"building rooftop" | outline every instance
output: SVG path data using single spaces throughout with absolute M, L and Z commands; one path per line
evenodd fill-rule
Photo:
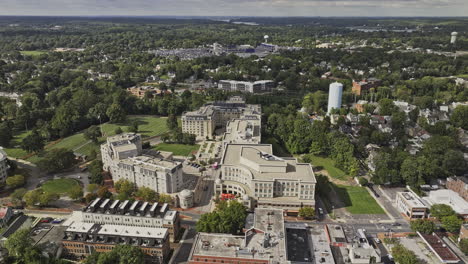
M 226 132 L 224 133 L 223 140 L 226 143 L 245 143 L 256 144 L 260 143 L 261 139 L 261 119 L 260 115 L 253 115 L 249 117 L 247 121 L 245 118 L 239 119 L 233 119 L 227 123 Z
M 256 208 L 254 218 L 254 227 L 246 231 L 245 235 L 241 236 L 222 234 L 217 234 L 199 233 L 196 238 L 190 255 L 190 259 L 206 256 L 245 259 L 256 259 L 269 260 L 275 263 L 287 263 L 286 241 L 283 214 L 282 209 Z
M 330 241 L 329 241 L 327 236 L 327 232 L 324 226 L 319 226 L 313 225 L 310 229 L 310 236 L 312 240 L 312 244 L 315 263 L 333 264 L 335 263 L 330 245 Z
M 316 180 L 311 165 L 307 163 L 300 163 L 294 158 L 281 158 L 272 154 L 272 145 L 268 144 L 249 145 L 247 144 L 227 144 L 222 159 L 221 164 L 226 165 L 230 165 L 239 166 L 249 170 L 252 173 L 253 179 L 267 180 L 282 179 L 300 180 L 305 182 L 316 183 Z
M 136 201 L 132 202 L 128 200 L 124 201 L 97 198 L 90 203 L 84 208 L 83 207 L 83 212 L 87 213 L 104 214 L 109 214 L 135 216 L 146 217 L 159 218 L 163 218 L 166 220 L 172 220 L 176 217 L 177 213 L 176 211 L 170 210 L 167 203 L 155 203 L 151 204 L 147 202 L 140 201 Z
M 445 204 L 451 206 L 454 211 L 458 214 L 463 215 L 468 214 L 468 202 L 466 201 L 455 192 L 451 190 L 447 189 L 441 189 L 443 190 L 438 190 L 430 191 L 428 196 L 423 198 L 426 201 L 431 205 L 436 204 Z
M 419 236 L 420 236 L 442 263 L 459 263 L 460 260 L 449 247 L 445 244 L 441 238 L 434 233 L 433 235 L 424 234 L 417 232 Z
M 131 157 L 124 159 L 120 160 L 120 163 L 125 164 L 132 166 L 139 166 L 139 167 L 153 171 L 158 170 L 164 170 L 169 169 L 171 170 L 179 166 L 181 166 L 181 163 L 170 160 L 166 160 L 164 159 L 151 156 L 142 155 L 140 156 Z
M 405 202 L 412 208 L 428 208 L 420 199 L 420 198 L 413 193 L 411 192 L 397 192 L 397 195 L 399 195 L 404 198 Z
M 7 154 L 6 154 L 1 146 L 0 147 L 0 161 L 2 161 L 6 159 L 7 158 Z

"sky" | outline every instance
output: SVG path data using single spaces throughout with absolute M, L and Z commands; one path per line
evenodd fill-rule
M 171 16 L 468 16 L 468 0 L 0 0 L 0 15 L 26 15 L 59 16 L 158 16 L 162 15 Z

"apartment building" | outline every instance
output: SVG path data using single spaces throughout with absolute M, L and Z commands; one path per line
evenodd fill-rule
M 172 160 L 172 153 L 166 152 L 142 151 L 141 135 L 133 133 L 126 133 L 107 138 L 107 142 L 101 145 L 101 152 L 103 164 L 103 169 L 111 173 L 113 180 L 117 181 L 121 179 L 125 179 L 134 183 L 138 187 L 144 186 L 152 189 L 159 193 L 174 193 L 180 191 L 182 183 L 182 164 Z
M 230 91 L 237 91 L 253 93 L 261 93 L 270 92 L 275 88 L 275 84 L 274 81 L 270 80 L 264 80 L 252 82 L 239 81 L 229 80 L 221 80 L 218 84 L 218 89 L 220 89 Z
M 246 104 L 242 98 L 238 96 L 234 96 L 225 101 L 215 102 L 204 105 L 196 111 L 190 112 L 185 112 L 182 116 L 181 120 L 182 124 L 182 131 L 185 133 L 193 134 L 200 138 L 211 137 L 215 131 L 216 128 L 221 128 L 226 127 L 228 121 L 233 119 L 247 117 L 253 115 L 261 115 L 261 105 L 254 105 Z
M 371 88 L 375 88 L 381 85 L 381 80 L 374 78 L 368 78 L 370 79 L 359 81 L 353 81 L 352 93 L 353 93 L 359 96 L 360 95 L 362 95 L 368 92 Z
M 173 242 L 178 235 L 180 228 L 180 216 L 178 212 L 170 209 L 167 203 L 156 203 L 152 204 L 147 202 L 139 201 L 134 201 L 132 202 L 128 200 L 124 201 L 97 198 L 89 204 L 82 210 L 81 217 L 81 221 L 87 223 L 118 225 L 155 228 L 165 228 L 169 231 L 170 240 Z
M 68 255 L 72 255 L 78 258 L 83 258 L 95 252 L 108 252 L 118 245 L 131 245 L 140 248 L 145 255 L 145 263 L 167 263 L 170 250 L 169 239 L 169 233 L 167 229 L 161 228 L 130 226 L 106 224 L 87 223 L 83 222 L 74 222 L 65 230 L 62 242 L 64 253 Z
M 7 157 L 6 153 L 3 151 L 1 147 L 0 148 L 0 183 L 5 183 L 6 181 L 7 175 L 8 177 L 7 170 L 8 170 Z
M 265 264 L 272 263 L 285 264 L 290 262 L 287 258 L 287 243 L 285 235 L 286 232 L 284 224 L 283 212 L 279 209 L 267 208 L 258 208 L 255 210 L 253 226 L 246 231 L 244 235 L 214 234 L 216 233 L 198 233 L 194 241 L 188 260 L 188 264 L 217 263 L 221 263 L 232 264 L 236 263 L 249 264 Z
M 462 177 L 451 177 L 447 178 L 446 184 L 446 188 L 451 190 L 457 193 L 464 199 L 468 202 L 468 179 L 465 177 L 460 176 Z
M 276 207 L 281 208 L 291 213 L 297 212 L 301 206 L 314 206 L 315 202 L 314 197 L 316 180 L 311 165 L 307 163 L 300 163 L 294 158 L 284 158 L 273 155 L 272 145 L 268 144 L 226 144 L 221 161 L 221 166 L 218 177 L 215 181 L 215 195 L 220 196 L 223 194 L 233 194 L 242 197 L 242 202 L 247 206 L 252 207 Z
M 406 217 L 410 219 L 416 219 L 427 218 L 429 209 L 422 201 L 418 196 L 411 192 L 398 192 L 396 196 L 396 206 L 399 211 Z

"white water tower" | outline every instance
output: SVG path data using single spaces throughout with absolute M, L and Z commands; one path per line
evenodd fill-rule
M 343 84 L 336 82 L 330 84 L 329 89 L 328 105 L 327 112 L 329 114 L 331 113 L 332 109 L 340 109 L 341 107 L 342 100 Z
M 268 43 L 269 36 L 267 35 L 264 36 L 265 42 L 266 43 Z
M 456 32 L 452 32 L 451 34 L 451 38 L 450 42 L 451 44 L 455 44 L 457 37 L 458 33 Z

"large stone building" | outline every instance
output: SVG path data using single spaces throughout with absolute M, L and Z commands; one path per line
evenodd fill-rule
M 447 177 L 446 187 L 451 190 L 457 193 L 464 199 L 468 202 L 468 179 L 465 177 L 449 177 L 448 179 Z
M 290 263 L 287 256 L 286 235 L 282 210 L 269 208 L 258 208 L 255 210 L 253 227 L 246 230 L 245 235 L 238 236 L 236 235 L 208 233 L 198 233 L 193 244 L 188 260 L 188 264 L 218 263 L 235 264 L 233 263 L 247 264 Z
M 314 206 L 315 202 L 314 197 L 316 180 L 311 165 L 307 163 L 300 163 L 294 158 L 283 158 L 273 155 L 271 144 L 226 144 L 221 161 L 221 167 L 218 178 L 215 182 L 215 195 L 219 196 L 223 194 L 233 194 L 242 197 L 243 203 L 251 208 L 256 207 L 277 207 L 292 212 L 297 212 L 301 206 Z
M 201 107 L 199 110 L 191 112 L 186 112 L 183 114 L 181 119 L 182 123 L 182 131 L 185 133 L 193 134 L 200 138 L 211 137 L 215 131 L 216 128 L 221 128 L 226 127 L 227 122 L 233 119 L 239 118 L 243 118 L 247 119 L 251 116 L 257 116 L 261 115 L 261 105 L 252 105 L 246 104 L 242 98 L 237 96 L 233 96 L 226 101 L 209 103 Z
M 169 231 L 165 228 L 159 228 L 132 226 L 78 222 L 74 222 L 66 229 L 62 242 L 65 254 L 74 256 L 79 258 L 83 258 L 95 252 L 108 252 L 118 245 L 130 245 L 138 247 L 142 250 L 146 257 L 145 263 L 167 263 L 168 257 L 170 251 L 169 236 Z
M 8 166 L 7 161 L 7 156 L 5 152 L 3 151 L 1 147 L 0 148 L 0 183 L 4 183 L 6 182 Z
M 229 80 L 221 80 L 218 84 L 218 88 L 223 90 L 232 91 L 236 91 L 254 93 L 261 93 L 270 92 L 275 88 L 275 84 L 274 81 L 268 80 L 264 80 L 252 82 L 239 81 Z
M 140 227 L 161 228 L 167 228 L 172 242 L 174 241 L 178 234 L 180 229 L 180 217 L 178 211 L 170 210 L 167 203 L 162 204 L 158 203 L 151 204 L 147 202 L 137 201 L 132 202 L 128 200 L 124 201 L 97 198 L 84 208 L 81 214 L 81 221 L 88 223 L 120 225 Z
M 109 171 L 114 181 L 121 179 L 125 179 L 135 183 L 137 187 L 145 186 L 159 193 L 174 193 L 179 191 L 182 184 L 182 164 L 172 160 L 172 153 L 166 152 L 142 151 L 141 135 L 132 133 L 126 133 L 107 138 L 107 142 L 101 145 L 101 152 L 104 170 Z
M 261 115 L 253 115 L 251 116 L 244 116 L 243 118 L 233 119 L 227 123 L 226 132 L 224 133 L 223 140 L 224 145 L 231 143 L 255 144 L 259 144 L 261 141 Z

